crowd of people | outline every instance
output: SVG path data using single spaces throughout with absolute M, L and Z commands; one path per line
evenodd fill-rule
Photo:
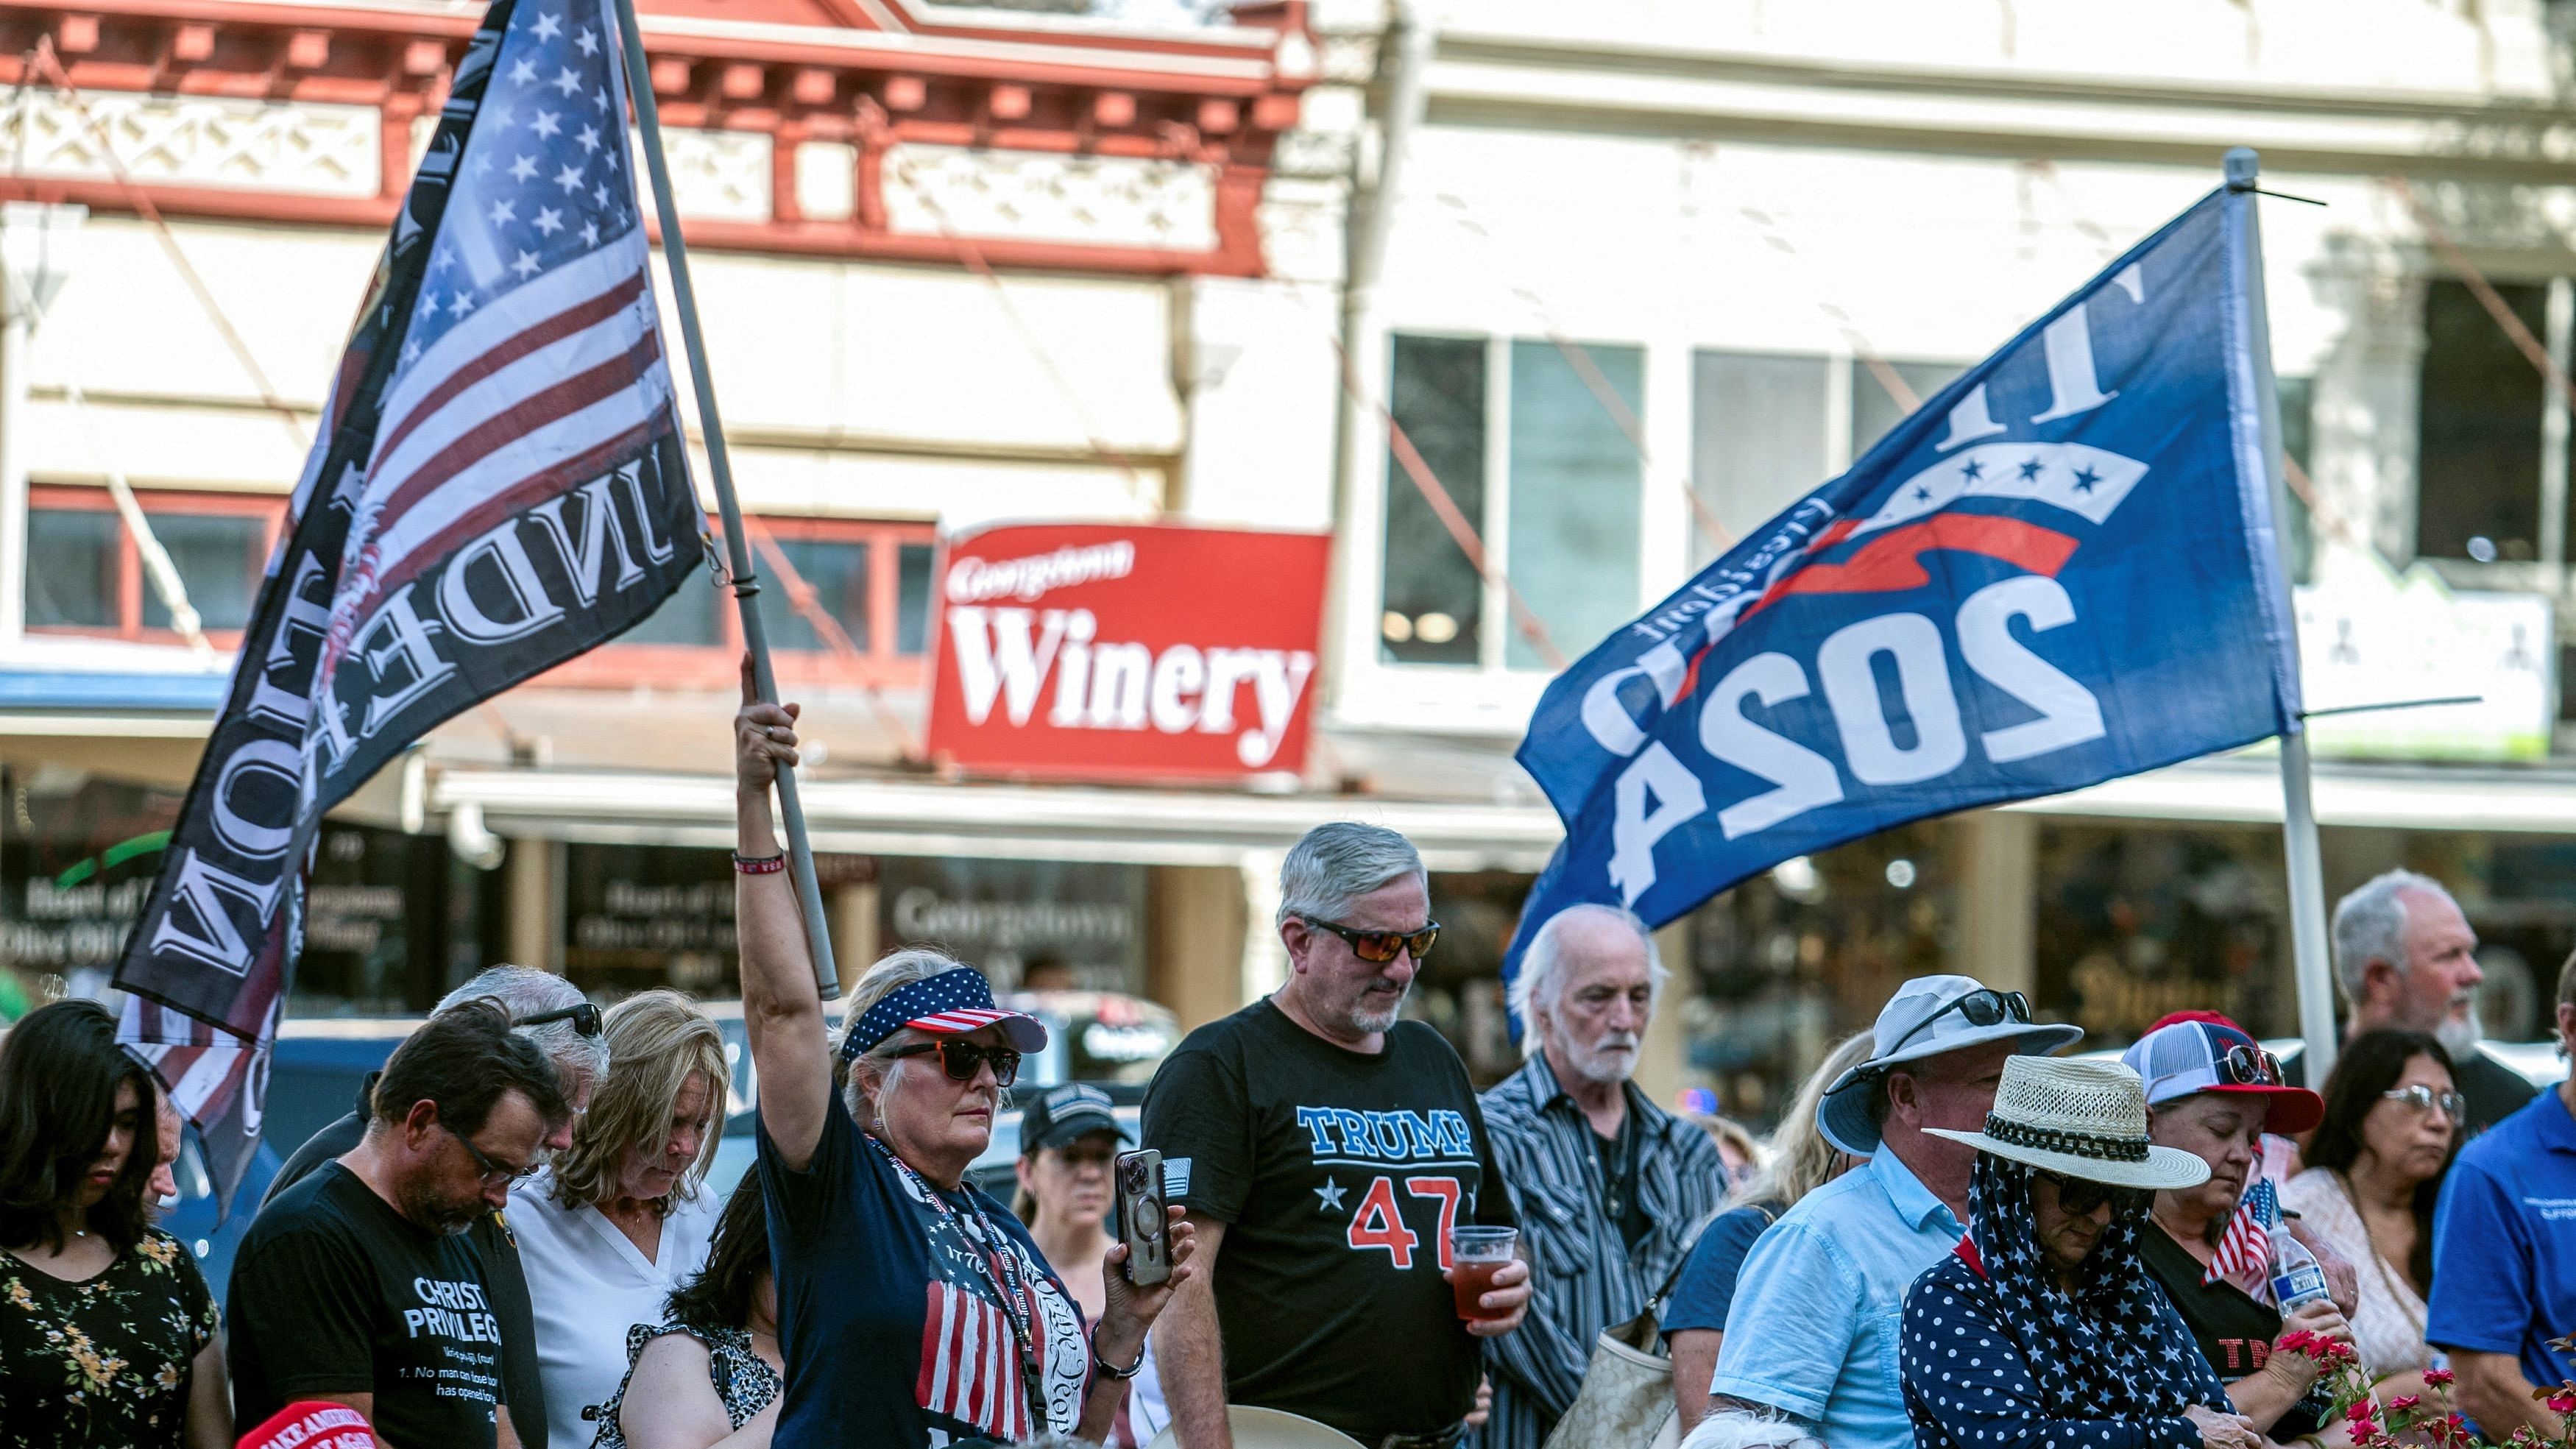
M 1525 1064 L 1480 1095 L 1455 1050 L 1401 1007 L 1438 934 L 1421 857 L 1398 833 L 1351 822 L 1318 826 L 1285 857 L 1275 926 L 1290 967 L 1277 991 L 1191 1033 L 1158 1069 L 1131 1134 L 1106 1092 L 1078 1082 L 1009 1095 L 1046 1026 L 1000 1005 L 972 965 L 914 946 L 867 966 L 829 1027 L 771 818 L 771 780 L 796 758 L 795 708 L 748 703 L 736 720 L 738 923 L 744 1025 L 757 1078 L 755 1165 L 725 1194 L 706 1184 L 734 1078 L 717 1023 L 683 995 L 653 990 L 601 1009 L 555 974 L 496 966 L 452 993 L 277 1176 L 237 1252 L 221 1313 L 190 1252 L 152 1222 L 180 1136 L 165 1093 L 94 1002 L 61 1001 L 21 1020 L 0 1055 L 0 1446 L 386 1445 L 654 1449 L 1082 1443 L 1228 1449 L 1287 1414 L 1373 1449 L 1564 1449 L 1611 1337 L 1659 1333 L 1671 1370 L 1642 1424 L 1697 1449 L 1818 1443 L 1845 1449 L 2237 1449 L 2351 1442 L 2313 1343 L 2344 1343 L 2385 1398 L 2449 1394 L 2490 1440 L 2565 1432 L 2545 1393 L 2569 1375 L 2551 1342 L 2576 1326 L 2576 1085 L 2539 1093 L 2477 1048 L 2475 935 L 2437 882 L 2393 871 L 2344 898 L 2333 937 L 2352 1029 L 2319 1092 L 2218 1013 L 2170 1016 L 2120 1053 L 2069 1056 L 2081 1030 L 2035 1020 L 2024 997 L 1957 974 L 1910 979 L 1802 1085 L 1767 1144 L 1658 1107 L 1631 1081 L 1667 976 L 1651 931 L 1622 909 L 1578 905 L 1541 924 L 1511 989 Z M 1113 1215 L 1116 1154 L 1139 1145 L 1161 1153 L 1169 1277 L 1139 1285 Z M 1021 1111 L 1016 1193 L 1007 1207 L 966 1180 L 1007 1106 Z M 2576 959 L 2557 983 L 2560 1046 L 2576 1045 Z

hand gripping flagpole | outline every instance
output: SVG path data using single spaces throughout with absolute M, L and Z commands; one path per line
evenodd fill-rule
M 624 64 L 660 224 L 662 243 L 699 412 L 745 642 L 752 661 L 756 693 L 761 702 L 776 703 L 779 697 L 757 603 L 758 583 L 729 465 L 658 121 L 658 110 L 633 0 L 614 0 Z M 821 998 L 837 999 L 840 990 L 828 927 L 793 768 L 781 765 L 775 776 L 793 876 Z
M 2300 1029 L 2304 1042 L 2304 1078 L 2311 1087 L 2321 1089 L 2337 1055 L 2319 836 L 2312 805 L 2310 752 L 2306 731 L 2302 728 L 2280 736 L 2280 763 L 2284 800 L 2284 838 Z M 2238 146 L 2225 153 L 2224 172 L 2227 189 L 2232 193 L 2231 225 L 2239 228 L 2245 292 L 2246 335 L 2259 414 L 2259 439 L 2280 559 L 2281 588 L 2286 596 L 2290 568 L 2284 522 L 2288 516 L 2278 399 L 2270 345 L 2257 204 L 2258 156 L 2253 149 Z M 2280 600 L 2295 639 L 2295 613 L 2286 597 Z

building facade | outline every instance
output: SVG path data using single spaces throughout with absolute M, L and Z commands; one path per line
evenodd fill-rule
M 1509 755 L 1550 672 L 1866 448 L 1909 409 L 2213 184 L 2226 146 L 2260 147 L 2272 188 L 2328 205 L 2266 204 L 2268 283 L 2290 446 L 2310 508 L 2296 520 L 2316 669 L 2354 672 L 2359 704 L 2476 694 L 2480 705 L 2344 734 L 2320 769 L 2330 890 L 2403 862 L 2450 881 L 2486 939 L 2497 1034 L 2528 1035 L 2575 933 L 2576 779 L 2559 755 L 2556 638 L 2567 637 L 2568 389 L 2549 382 L 2576 346 L 2568 241 L 2576 210 L 2564 10 L 2532 0 L 2214 0 L 2111 7 L 2056 0 L 1620 3 L 929 4 L 921 0 L 667 0 L 644 18 L 736 473 L 765 570 L 803 582 L 769 597 L 784 688 L 808 702 L 810 811 L 845 962 L 901 940 L 945 940 L 1009 980 L 1043 957 L 1203 1021 L 1268 988 L 1285 968 L 1268 923 L 1280 853 L 1314 822 L 1355 816 L 1402 828 L 1425 848 L 1444 934 L 1418 1002 L 1490 1076 L 1510 1065 L 1494 971 L 1557 822 Z M 354 305 L 472 16 L 402 0 L 290 6 L 132 2 L 101 11 L 0 4 L 2 258 L 20 287 L 0 350 L 0 939 L 18 996 L 96 987 L 185 781 Z M 1907 973 L 1966 969 L 2118 1042 L 2174 1006 L 2221 1004 L 2267 1034 L 2292 1030 L 2275 776 L 2253 754 L 1888 833 L 1747 881 L 1664 935 L 1685 987 L 1657 1028 L 1651 1080 L 1759 1119 Z M 413 1011 L 486 960 L 541 962 L 600 990 L 731 991 L 727 726 L 738 632 L 713 585 L 693 586 L 634 634 L 451 723 L 344 809 L 321 850 L 299 1013 Z M 1019 519 L 1184 522 L 1335 533 L 1315 741 L 1302 777 L 1219 788 L 980 778 L 945 767 L 922 743 L 941 539 Z M 194 635 L 119 510 L 124 490 L 176 567 Z

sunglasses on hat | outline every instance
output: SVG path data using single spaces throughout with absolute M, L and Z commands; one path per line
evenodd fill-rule
M 991 1065 L 997 1085 L 1007 1088 L 1013 1084 L 1022 1061 L 1022 1053 L 1006 1046 L 986 1046 L 955 1037 L 944 1037 L 937 1041 L 904 1046 L 886 1054 L 892 1057 L 909 1057 L 939 1053 L 944 1073 L 950 1080 L 969 1083 L 976 1078 L 979 1066 Z
M 2278 1059 L 2272 1053 L 2241 1044 L 2232 1044 L 2213 1063 L 2220 1081 L 2228 1085 L 2277 1087 L 2283 1085 L 2283 1069 Z
M 588 1037 L 596 1037 L 602 1034 L 603 1028 L 601 1009 L 594 1003 L 584 1001 L 576 1005 L 516 1019 L 512 1024 L 517 1027 L 534 1027 L 565 1020 L 570 1021 L 576 1033 Z
M 1409 952 L 1415 963 L 1421 963 L 1435 943 L 1442 928 L 1437 921 L 1429 922 L 1420 930 L 1408 933 L 1403 932 L 1359 930 L 1300 912 L 1298 918 L 1312 927 L 1330 932 L 1347 942 L 1361 962 L 1382 964 L 1393 960 L 1400 950 Z
M 2018 991 L 2000 992 L 1990 988 L 1980 988 L 1953 999 L 1919 1022 L 1877 1055 L 1888 1057 L 1949 1013 L 1958 1012 L 1974 1027 L 1992 1027 L 2008 1020 L 2028 1024 L 2032 1021 L 2031 1010 L 2024 994 Z

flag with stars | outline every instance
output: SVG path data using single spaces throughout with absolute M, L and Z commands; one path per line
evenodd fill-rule
M 2196 203 L 1902 421 L 1842 475 L 1814 489 L 1549 683 L 1517 756 L 1561 814 L 1567 837 L 1531 895 L 1505 973 L 1538 926 L 1569 904 L 1615 904 L 1661 926 L 1738 882 L 1794 858 L 1930 815 L 2069 790 L 2297 730 L 2300 704 L 2289 596 L 2279 563 L 2265 449 L 2268 371 L 2253 354 L 2261 294 L 2246 193 L 2218 191 Z M 1888 884 L 1913 887 L 1915 863 L 1889 863 Z
M 322 430 L 290 503 L 291 521 L 245 635 L 225 702 L 116 980 L 129 995 L 121 1036 L 158 1071 L 198 1130 L 225 1201 L 257 1147 L 267 1053 L 301 942 L 305 876 L 320 817 L 436 724 L 625 630 L 654 611 L 701 561 L 702 516 L 686 471 L 625 129 L 627 100 L 613 15 L 600 0 L 497 0 L 470 41 L 330 390 Z

